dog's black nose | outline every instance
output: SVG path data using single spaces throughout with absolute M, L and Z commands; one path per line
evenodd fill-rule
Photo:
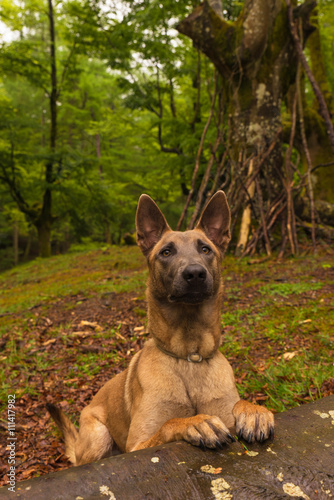
M 186 267 L 183 272 L 182 275 L 185 281 L 186 281 L 190 284 L 198 284 L 203 283 L 206 279 L 207 273 L 205 269 L 205 268 L 200 265 L 196 264 L 194 264 Z

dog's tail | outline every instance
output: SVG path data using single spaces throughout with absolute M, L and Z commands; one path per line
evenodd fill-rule
M 65 454 L 74 465 L 76 464 L 75 445 L 78 435 L 78 430 L 71 421 L 60 408 L 52 404 L 47 403 L 46 407 L 50 415 L 54 421 L 57 427 L 60 431 L 64 439 L 65 445 Z

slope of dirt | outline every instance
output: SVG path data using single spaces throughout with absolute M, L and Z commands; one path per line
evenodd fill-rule
M 133 354 L 141 349 L 148 335 L 145 331 L 145 301 L 143 282 L 138 290 L 120 293 L 113 292 L 84 294 L 79 293 L 56 298 L 47 304 L 38 304 L 29 311 L 15 312 L 12 330 L 0 339 L 0 353 L 4 362 L 9 356 L 16 361 L 2 368 L 12 379 L 8 394 L 15 392 L 16 481 L 20 481 L 49 472 L 66 468 L 70 465 L 64 454 L 64 446 L 44 407 L 47 402 L 59 404 L 67 414 L 77 421 L 81 411 L 105 382 L 126 367 Z M 224 272 L 226 286 L 223 304 L 222 328 L 223 352 L 229 359 L 235 371 L 238 385 L 245 385 L 244 398 L 275 408 L 268 399 L 268 385 L 252 386 L 252 380 L 264 373 L 288 353 L 311 351 L 322 356 L 325 349 L 330 360 L 334 355 L 333 346 L 322 325 L 333 326 L 334 271 L 326 256 L 301 263 L 280 261 L 244 263 L 240 269 L 232 260 L 226 260 Z M 293 395 L 292 405 L 307 402 L 312 398 L 327 396 L 334 393 L 334 379 L 329 376 L 319 385 L 309 383 L 306 392 Z M 0 421 L 1 433 L 0 456 L 7 457 L 7 405 L 3 400 L 4 407 Z M 297 287 L 306 271 L 317 286 L 297 289 L 296 293 L 285 292 L 284 282 Z M 284 336 L 284 322 L 288 323 L 302 310 L 306 311 L 301 320 Z M 0 485 L 8 484 L 8 461 L 2 460 Z M 312 304 L 317 304 L 321 317 L 307 317 Z M 276 337 L 270 333 L 270 321 L 274 322 L 274 330 L 281 327 L 282 334 Z M 280 317 L 283 310 L 291 313 L 292 319 Z M 275 283 L 280 286 L 278 295 L 269 295 L 276 292 Z M 277 318 L 272 314 L 277 308 Z M 272 287 L 266 291 L 267 283 Z

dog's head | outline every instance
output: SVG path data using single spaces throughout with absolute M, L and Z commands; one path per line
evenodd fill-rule
M 198 304 L 218 293 L 221 281 L 220 272 L 220 264 L 222 256 L 230 240 L 230 212 L 224 192 L 219 190 L 206 205 L 194 230 L 182 232 L 171 230 L 163 214 L 153 200 L 147 195 L 142 195 L 139 200 L 136 217 L 137 237 L 137 242 L 142 251 L 147 258 L 150 271 L 150 281 L 152 293 L 160 300 L 165 300 L 187 304 Z

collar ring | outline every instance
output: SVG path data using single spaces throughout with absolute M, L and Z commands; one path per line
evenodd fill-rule
M 188 362 L 197 363 L 198 363 L 202 362 L 203 358 L 199 353 L 191 353 L 193 354 L 188 354 L 187 359 Z

